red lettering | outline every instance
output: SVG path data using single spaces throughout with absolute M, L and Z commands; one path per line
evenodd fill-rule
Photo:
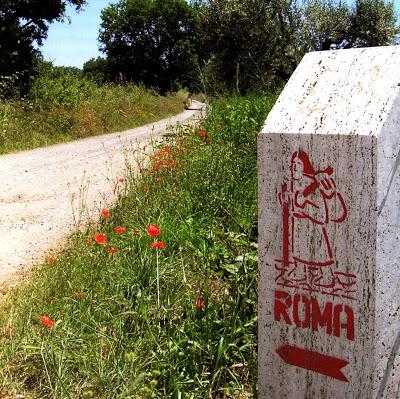
M 280 321 L 282 316 L 287 325 L 288 324 L 292 324 L 289 315 L 287 311 L 292 305 L 292 301 L 289 293 L 282 291 L 275 291 L 275 294 L 274 317 L 276 321 Z M 283 299 L 286 302 L 282 302 Z
M 354 340 L 354 316 L 352 308 L 346 305 L 336 305 L 334 309 L 333 326 L 334 324 L 334 334 L 336 337 L 340 337 L 342 328 L 346 329 L 346 335 L 348 340 Z M 344 324 L 341 320 L 341 315 L 343 312 L 346 316 L 346 321 Z
M 274 319 L 277 321 L 283 321 L 289 325 L 293 324 L 298 328 L 310 328 L 315 332 L 325 327 L 326 334 L 335 336 L 340 338 L 343 333 L 342 329 L 346 331 L 346 338 L 353 341 L 355 337 L 354 330 L 354 313 L 351 307 L 347 305 L 338 304 L 334 306 L 332 302 L 328 302 L 324 304 L 320 305 L 316 298 L 311 298 L 303 294 L 294 294 L 292 299 L 291 294 L 284 291 L 275 291 L 274 310 Z
M 332 335 L 332 312 L 333 306 L 331 302 L 326 303 L 322 313 L 317 300 L 314 297 L 311 301 L 311 308 L 312 316 L 311 314 L 312 324 L 312 331 L 318 331 L 318 326 L 322 327 L 326 327 L 327 334 Z
M 308 328 L 310 324 L 310 302 L 307 296 L 298 294 L 295 294 L 293 300 L 293 318 L 295 323 L 297 327 Z M 300 320 L 299 309 L 299 305 L 300 299 L 303 304 L 304 314 L 304 320 Z

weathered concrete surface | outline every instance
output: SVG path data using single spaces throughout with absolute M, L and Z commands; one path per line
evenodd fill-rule
M 286 86 L 269 116 L 259 138 L 259 244 L 260 268 L 259 317 L 259 398 L 397 398 L 400 379 L 400 177 L 398 168 L 400 161 L 400 46 L 310 53 L 306 55 Z
M 202 103 L 194 102 L 193 108 L 173 117 L 123 132 L 104 135 L 38 149 L 0 156 L 0 172 L 2 184 L 0 195 L 0 282 L 4 280 L 23 268 L 27 268 L 34 262 L 42 260 L 48 250 L 61 241 L 83 220 L 98 215 L 100 207 L 112 205 L 116 194 L 117 178 L 122 177 L 128 158 L 131 167 L 137 168 L 137 156 L 142 156 L 151 149 L 150 141 L 161 137 L 169 126 L 178 123 L 187 123 L 201 116 Z

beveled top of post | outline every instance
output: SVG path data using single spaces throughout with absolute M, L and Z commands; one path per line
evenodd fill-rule
M 261 133 L 351 134 L 368 135 L 379 135 L 385 128 L 385 122 L 392 125 L 400 122 L 399 108 L 400 96 L 400 46 L 387 46 L 342 50 L 314 52 L 306 54 L 286 85 L 266 121 Z M 397 118 L 397 123 L 392 118 Z

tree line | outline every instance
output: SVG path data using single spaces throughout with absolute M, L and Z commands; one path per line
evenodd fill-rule
M 189 2 L 182 0 L 120 0 L 102 10 L 98 44 L 105 57 L 90 60 L 84 65 L 83 74 L 101 83 L 106 81 L 140 83 L 154 88 L 163 93 L 185 87 L 192 91 L 232 91 L 242 94 L 252 90 L 272 89 L 280 86 L 287 80 L 305 53 L 310 51 L 396 44 L 399 29 L 393 3 L 382 0 L 357 0 L 352 4 L 335 0 L 306 0 L 304 4 L 296 0 L 196 0 Z M 33 43 L 41 44 L 46 37 L 48 26 L 51 22 L 65 18 L 66 5 L 71 4 L 78 10 L 85 6 L 86 0 L 2 0 L 0 7 L 0 79 L 11 87 L 19 87 L 22 93 L 28 86 L 40 56 Z

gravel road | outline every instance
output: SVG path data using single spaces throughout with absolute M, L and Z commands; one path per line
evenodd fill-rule
M 126 154 L 137 148 L 141 152 L 148 151 L 150 141 L 160 139 L 167 131 L 168 126 L 179 123 L 186 123 L 202 117 L 202 103 L 193 101 L 193 107 L 177 116 L 123 132 L 114 133 L 17 153 L 0 156 L 0 172 L 2 179 L 2 187 L 0 193 L 0 281 L 14 280 L 18 272 L 26 270 L 34 263 L 42 260 L 76 228 L 79 216 L 95 218 L 101 208 L 110 206 L 115 199 L 114 188 L 119 178 L 123 177 L 127 159 Z

